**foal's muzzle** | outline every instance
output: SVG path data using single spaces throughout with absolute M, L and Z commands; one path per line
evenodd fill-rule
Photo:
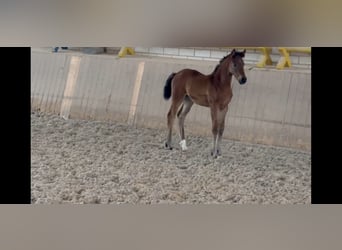
M 246 83 L 247 79 L 246 77 L 241 77 L 239 81 L 239 82 L 241 85 Z

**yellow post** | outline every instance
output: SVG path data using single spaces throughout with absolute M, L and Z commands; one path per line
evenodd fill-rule
M 134 49 L 131 47 L 121 47 L 120 51 L 119 51 L 118 55 L 120 58 L 126 56 L 127 54 L 132 55 L 136 54 L 135 53 Z
M 259 61 L 256 66 L 259 67 L 265 67 L 267 65 L 272 65 L 272 60 L 270 56 L 270 54 L 272 50 L 272 48 L 268 47 L 258 47 L 259 51 L 260 49 L 262 53 L 261 59 Z
M 284 69 L 286 67 L 290 67 L 292 66 L 289 53 L 287 49 L 282 47 L 278 49 L 281 55 L 281 58 L 280 58 L 278 63 L 276 67 L 278 69 Z

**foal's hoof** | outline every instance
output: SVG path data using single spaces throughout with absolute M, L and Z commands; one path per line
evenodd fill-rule
M 220 150 L 215 150 L 217 151 L 212 150 L 211 152 L 211 156 L 214 156 L 212 157 L 217 158 L 219 156 L 221 156 L 221 154 Z
M 165 145 L 166 149 L 168 149 L 172 150 L 172 146 L 170 145 L 166 142 L 165 141 Z
M 185 140 L 181 140 L 179 144 L 180 144 L 182 151 L 186 151 L 188 149 L 186 145 L 186 141 Z

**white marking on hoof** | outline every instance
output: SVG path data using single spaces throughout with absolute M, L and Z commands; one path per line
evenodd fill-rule
M 186 140 L 181 140 L 180 143 L 179 143 L 183 151 L 187 150 L 188 149 L 186 145 Z

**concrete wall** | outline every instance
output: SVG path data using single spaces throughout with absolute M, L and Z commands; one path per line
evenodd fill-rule
M 119 59 L 109 55 L 84 55 L 68 53 L 59 54 L 32 51 L 32 78 L 31 89 L 32 109 L 63 115 L 63 117 L 126 122 L 134 125 L 165 129 L 166 135 L 166 115 L 171 101 L 164 101 L 162 94 L 165 81 L 170 73 L 185 68 L 193 68 L 208 75 L 213 70 L 217 62 L 199 62 L 187 60 L 150 59 L 139 57 L 130 57 Z M 233 79 L 233 97 L 226 119 L 226 129 L 223 137 L 254 143 L 262 143 L 310 150 L 311 146 L 311 72 L 307 70 L 283 70 L 255 69 L 246 71 L 248 78 L 247 84 L 241 86 Z M 185 125 L 186 135 L 192 134 L 211 135 L 211 122 L 209 109 L 194 105 L 186 120 Z M 175 133 L 177 128 L 175 123 Z

